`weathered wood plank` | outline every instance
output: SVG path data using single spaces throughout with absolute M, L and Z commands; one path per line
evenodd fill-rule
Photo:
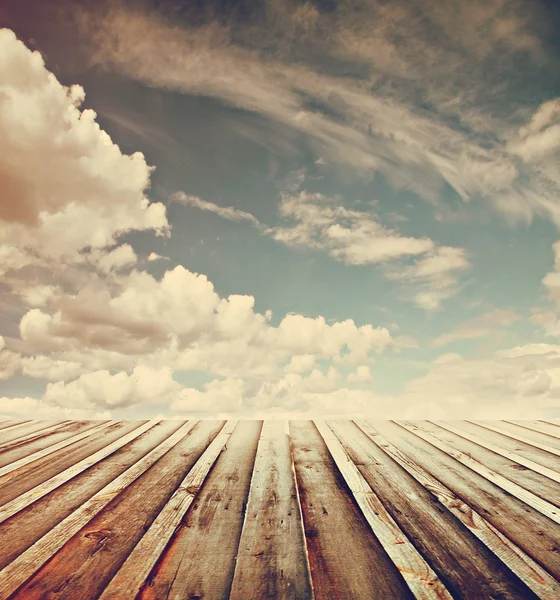
M 541 443 L 552 446 L 559 451 L 560 447 L 560 437 L 554 437 L 539 428 L 538 425 L 533 425 L 534 422 L 526 421 L 512 421 L 504 420 L 500 422 L 501 426 L 506 428 L 510 431 L 526 436 L 530 436 L 530 438 Z
M 296 475 L 301 500 L 315 600 L 406 600 L 414 597 L 403 578 L 364 518 L 317 429 L 311 421 L 290 421 L 290 429 Z
M 0 569 L 2 569 L 70 515 L 89 499 L 162 443 L 183 425 L 185 421 L 163 421 L 118 450 L 110 456 L 70 480 L 49 494 L 18 513 L 0 525 Z M 122 428 L 117 432 L 122 436 L 127 430 Z
M 185 424 L 166 440 L 87 501 L 30 548 L 7 566 L 0 573 L 0 599 L 7 598 L 21 586 L 83 527 L 100 512 L 129 485 L 135 481 L 162 457 L 166 453 L 192 430 L 196 422 L 190 422 Z
M 40 430 L 32 432 L 10 441 L 5 442 L 0 445 L 0 452 L 4 453 L 8 449 L 12 447 L 29 441 L 34 440 L 39 437 L 44 436 L 61 429 L 71 423 L 71 421 L 62 421 L 55 424 Z
M 79 433 L 69 438 L 63 440 L 11 463 L 0 468 L 0 478 L 15 471 L 19 468 L 40 459 L 80 441 L 87 437 L 101 433 L 113 425 L 112 421 L 108 421 L 100 424 L 91 429 Z M 3 485 L 10 478 L 5 478 L 2 481 Z
M 9 518 L 44 496 L 48 494 L 61 485 L 105 458 L 134 439 L 141 435 L 159 422 L 161 420 L 152 420 L 138 427 L 129 433 L 90 456 L 25 493 L 0 507 L 0 524 Z
M 257 447 L 262 425 L 262 421 L 240 421 L 209 475 L 177 533 L 171 541 L 139 596 L 140 600 L 169 600 L 173 598 L 203 598 L 207 600 L 220 600 L 229 596 L 244 517 L 246 504 Z
M 544 434 L 556 440 L 560 440 L 560 433 L 557 428 L 553 425 L 548 424 L 542 421 L 535 420 L 523 421 L 514 420 L 510 421 L 506 421 L 519 426 L 525 427 Z
M 403 427 L 454 458 L 480 475 L 491 481 L 507 492 L 533 508 L 556 523 L 560 525 L 560 511 L 557 507 L 532 493 L 494 471 L 465 453 L 457 450 L 433 435 L 421 429 L 415 425 L 410 425 L 400 420 L 395 422 Z
M 0 441 L 4 442 L 4 435 L 8 432 L 21 428 L 35 422 L 31 420 L 25 420 L 23 421 L 7 421 L 0 429 Z
M 222 427 L 224 421 L 199 421 L 191 430 L 161 456 L 154 464 L 128 485 L 120 486 L 120 491 L 90 521 L 85 514 L 86 524 L 45 564 L 14 594 L 13 599 L 37 600 L 50 597 L 75 598 L 82 600 L 92 600 L 100 595 L 157 516 L 184 477 Z M 97 501 L 103 502 L 102 494 L 97 494 Z
M 426 470 L 421 467 L 380 434 L 376 430 L 371 424 L 365 421 L 356 421 L 357 424 L 379 448 L 392 458 L 424 487 L 434 495 L 442 505 L 446 507 L 458 519 L 542 600 L 555 600 L 560 597 L 560 584 L 539 565 L 470 506 L 464 502 L 448 488 Z M 491 572 L 488 577 L 492 579 Z
M 546 477 L 560 484 L 560 472 L 555 471 L 517 453 L 513 452 L 485 439 L 480 435 L 474 435 L 460 427 L 456 427 L 448 422 L 442 421 L 432 421 L 438 426 L 457 435 L 510 460 Z
M 68 448 L 20 468 L 10 476 L 9 484 L 3 485 L 0 478 L 0 506 L 7 503 L 86 458 L 135 429 L 146 421 L 122 421 L 113 424 L 102 437 L 87 438 L 79 444 Z M 81 428 L 80 423 L 75 423 L 69 427 L 76 434 Z
M 501 422 L 475 421 L 467 421 L 469 422 L 504 436 L 544 451 L 554 455 L 560 457 L 560 448 L 555 447 L 538 441 L 534 439 L 499 426 Z
M 209 472 L 227 443 L 238 422 L 234 421 L 228 421 L 220 432 L 214 439 L 183 480 L 172 496 L 162 508 L 149 528 L 101 595 L 99 600 L 117 600 L 136 597 L 182 520 L 200 490 Z
M 456 600 L 468 600 L 498 597 L 511 600 L 521 597 L 536 599 L 535 595 L 484 545 L 451 513 L 445 509 L 433 494 L 421 485 L 372 442 L 353 422 L 328 422 L 340 440 L 346 452 L 404 534 L 412 541 L 416 549 L 430 565 Z
M 345 451 L 339 439 L 324 421 L 314 421 L 334 460 L 370 526 L 387 553 L 399 570 L 415 597 L 419 599 L 453 599 L 443 583 L 408 538 L 402 531 Z
M 547 477 L 495 452 L 444 428 L 430 421 L 419 421 L 415 423 L 419 428 L 487 467 L 492 471 L 497 473 L 531 493 L 560 508 L 560 484 Z M 490 431 L 485 430 L 470 423 L 462 421 L 461 427 L 473 434 L 481 435 L 495 443 L 495 438 L 498 437 L 505 441 L 521 447 L 522 445 Z M 535 449 L 536 452 L 545 453 Z
M 281 600 L 304 600 L 313 598 L 304 534 L 286 422 L 265 421 L 259 441 L 249 493 L 247 509 L 243 526 L 230 597 L 233 600 L 260 600 L 264 598 L 273 598 Z
M 503 534 L 552 575 L 555 579 L 560 580 L 560 555 L 556 550 L 560 545 L 560 526 L 515 497 L 505 492 L 498 486 L 412 432 L 392 422 L 375 421 L 375 425 L 378 431 L 412 460 L 439 480 L 464 502 L 472 507 Z

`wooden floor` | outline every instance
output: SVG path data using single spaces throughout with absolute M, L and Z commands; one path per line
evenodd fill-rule
M 158 421 L 82 422 L 0 421 L 0 599 L 151 599 L 331 599 L 454 598 L 459 599 L 560 598 L 560 421 L 397 421 Z

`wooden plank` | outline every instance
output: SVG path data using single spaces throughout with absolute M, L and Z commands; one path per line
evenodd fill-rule
M 118 422 L 108 429 L 104 435 L 85 439 L 80 444 L 66 448 L 63 452 L 59 452 L 22 467 L 12 474 L 8 485 L 3 485 L 0 477 L 0 507 L 72 466 L 125 435 L 147 421 L 144 420 L 136 421 L 126 421 Z M 71 425 L 69 429 L 76 433 L 83 428 L 79 422 Z M 10 450 L 10 454 L 18 454 Z
M 304 534 L 286 422 L 265 421 L 258 444 L 245 517 L 230 596 L 231 600 L 260 600 L 264 598 L 273 598 L 281 600 L 304 600 L 313 598 Z
M 533 509 L 517 498 L 505 492 L 498 486 L 461 463 L 454 458 L 408 430 L 391 421 L 375 421 L 376 428 L 386 438 L 415 462 L 429 472 L 486 519 L 504 535 L 511 540 L 560 582 L 560 554 L 554 550 L 560 547 L 560 527 L 545 516 Z
M 491 470 L 502 475 L 502 476 L 546 501 L 560 508 L 560 484 L 518 463 L 443 428 L 429 421 L 410 422 L 445 443 L 482 464 Z M 481 433 L 484 438 L 494 442 L 496 437 L 507 440 L 504 444 L 509 443 L 512 450 L 511 446 L 519 448 L 523 445 L 463 421 L 461 426 L 474 434 Z M 541 455 L 546 453 L 534 449 Z
M 21 444 L 35 439 L 42 436 L 49 434 L 67 426 L 72 421 L 62 421 L 55 424 L 44 429 L 37 431 L 32 432 L 19 438 L 9 441 L 0 444 L 0 451 L 3 452 L 7 449 L 12 448 L 13 446 Z
M 456 427 L 448 422 L 442 421 L 431 421 L 436 425 L 470 441 L 497 454 L 515 462 L 560 484 L 560 473 L 539 464 L 534 461 L 514 452 L 510 451 L 482 438 L 482 437 L 473 435 L 461 428 Z
M 558 420 L 550 419 L 552 420 L 540 420 L 544 423 L 545 423 L 558 427 L 560 427 L 560 421 Z
M 166 547 L 201 488 L 210 470 L 227 443 L 238 422 L 229 420 L 188 473 L 167 503 L 161 510 L 147 531 L 101 595 L 99 600 L 119 600 L 125 598 L 135 598 Z
M 560 434 L 554 426 L 548 425 L 544 422 L 532 420 L 524 421 L 511 420 L 506 422 L 538 432 L 556 440 L 560 440 Z
M 436 497 L 440 503 L 448 509 L 458 519 L 542 600 L 555 600 L 560 597 L 560 584 L 537 563 L 477 512 L 426 470 L 421 467 L 375 430 L 373 426 L 365 421 L 356 421 L 358 425 L 374 443 Z
M 1 429 L 0 430 L 0 441 L 3 441 L 6 433 L 23 428 L 32 424 L 37 423 L 37 421 L 28 420 L 24 421 L 19 421 L 9 425 Z
M 2 436 L 9 431 L 13 431 L 14 430 L 34 422 L 30 418 L 25 421 L 6 421 L 4 425 L 0 429 L 0 436 Z
M 402 531 L 371 488 L 356 466 L 347 455 L 337 437 L 324 421 L 314 421 L 334 460 L 368 523 L 386 551 L 401 573 L 411 591 L 417 599 L 452 599 L 451 595 L 433 570 Z
M 46 448 L 29 455 L 0 468 L 0 478 L 15 471 L 19 468 L 31 463 L 84 439 L 92 435 L 95 435 L 112 426 L 114 422 L 108 421 L 100 424 L 91 429 L 86 430 Z M 6 478 L 2 480 L 3 486 L 10 478 Z
M 199 421 L 191 431 L 136 480 L 126 487 L 99 513 L 75 535 L 17 591 L 11 600 L 41 600 L 52 597 L 77 598 L 81 600 L 92 600 L 98 598 L 155 519 L 161 509 L 172 495 L 182 480 L 223 426 L 225 421 Z
M 450 512 L 443 508 L 435 496 L 420 484 L 380 449 L 353 423 L 337 421 L 329 424 L 341 442 L 346 452 L 405 536 L 412 541 L 416 549 L 438 576 L 454 599 L 463 600 L 498 597 L 511 600 L 521 597 L 537 599 L 535 595 L 484 545 Z
M 440 440 L 431 434 L 423 431 L 419 427 L 400 421 L 394 421 L 399 425 L 415 434 L 437 448 L 448 454 L 475 472 L 496 484 L 500 488 L 519 499 L 556 523 L 560 525 L 560 510 L 552 504 L 523 488 L 517 484 L 511 481 L 469 456 L 455 449 L 445 442 Z
M 24 552 L 85 502 L 164 441 L 183 425 L 185 421 L 169 421 L 162 422 L 100 462 L 70 480 L 49 494 L 18 513 L 0 526 L 0 570 Z M 116 431 L 110 431 L 102 437 L 108 439 L 104 445 L 123 435 L 138 425 L 138 420 L 120 424 Z M 87 438 L 80 445 L 85 444 L 85 454 L 80 446 L 80 452 L 64 450 L 77 462 L 100 447 L 99 442 L 95 445 Z M 58 455 L 51 455 L 46 461 Z M 91 448 L 95 448 L 92 452 L 87 451 Z
M 512 439 L 534 447 L 554 455 L 560 457 L 560 449 L 534 440 L 528 437 L 521 435 L 498 426 L 494 422 L 490 423 L 486 421 L 467 421 L 494 432 Z
M 0 524 L 4 522 L 9 518 L 51 492 L 55 489 L 80 473 L 91 467 L 131 441 L 141 435 L 160 422 L 160 419 L 150 421 L 138 427 L 131 432 L 67 469 L 4 505 L 0 507 Z
M 227 447 L 222 452 L 176 534 L 167 547 L 139 596 L 139 600 L 169 600 L 173 598 L 199 598 L 214 599 L 228 598 L 234 573 L 235 561 L 242 529 L 246 504 L 257 447 L 262 425 L 262 421 L 240 421 L 227 443 Z
M 88 500 L 39 540 L 25 552 L 0 571 L 0 599 L 8 598 L 12 594 L 20 587 L 43 565 L 77 533 L 127 487 L 134 482 L 192 430 L 197 422 L 187 422 L 172 435 Z
M 290 421 L 290 429 L 295 468 L 307 541 L 308 552 L 315 600 L 405 600 L 415 598 L 398 570 L 368 525 L 315 426 L 309 421 Z

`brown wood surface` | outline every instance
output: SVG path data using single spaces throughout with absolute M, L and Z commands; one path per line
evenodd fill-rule
M 389 422 L 376 422 L 376 427 L 388 440 L 422 467 L 431 473 L 461 499 L 471 505 L 474 509 L 557 579 L 560 580 L 560 554 L 557 550 L 560 546 L 560 527 L 549 519 L 509 494 L 505 494 L 503 490 L 460 463 L 445 453 L 397 425 Z
M 305 527 L 310 564 L 316 600 L 375 599 L 405 599 L 414 597 L 397 569 L 365 521 L 353 497 L 316 428 L 310 421 L 290 421 L 290 428 L 295 466 Z
M 146 474 L 129 486 L 71 540 L 12 597 L 22 600 L 40 600 L 44 598 L 74 599 L 86 600 L 97 598 L 112 578 L 183 478 L 221 428 L 224 422 L 200 422 L 185 439 L 164 456 L 157 464 L 157 468 L 150 469 Z
M 77 508 L 111 482 L 118 478 L 126 469 L 137 462 L 177 430 L 182 423 L 179 421 L 169 421 L 161 423 L 85 472 L 72 479 L 48 495 L 12 517 L 0 526 L 0 569 L 4 568 L 27 549 L 74 512 Z
M 260 436 L 251 482 L 246 512 L 239 547 L 230 597 L 235 600 L 260 600 L 264 598 L 276 598 L 284 600 L 304 600 L 313 598 L 300 509 L 296 487 L 290 445 L 285 422 L 265 421 Z
M 244 421 L 239 423 L 227 444 L 227 449 L 221 454 L 194 503 L 140 594 L 141 600 L 165 600 L 173 598 L 203 598 L 207 600 L 228 599 L 232 581 L 235 563 L 245 512 L 247 499 L 258 441 L 262 426 L 262 421 Z
M 252 421 L 145 421 L 111 422 L 100 429 L 101 421 L 31 421 L 0 421 L 0 599 L 145 600 L 281 599 L 469 599 L 560 599 L 560 422 L 530 421 L 447 422 L 327 421 L 266 422 Z
M 512 599 L 521 597 L 538 598 L 517 577 L 448 510 L 443 506 L 431 492 L 421 485 L 379 448 L 372 443 L 354 424 L 337 422 L 332 426 L 353 461 L 403 531 L 443 580 L 454 599 L 473 600 L 484 600 L 488 598 Z

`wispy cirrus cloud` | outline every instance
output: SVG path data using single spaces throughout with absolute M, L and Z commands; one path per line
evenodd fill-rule
M 288 247 L 308 249 L 325 252 L 336 261 L 353 266 L 377 265 L 383 267 L 384 276 L 401 284 L 414 291 L 408 296 L 419 306 L 427 310 L 438 309 L 441 303 L 457 294 L 461 287 L 461 277 L 471 266 L 467 253 L 461 248 L 439 246 L 428 237 L 417 238 L 403 235 L 395 228 L 389 228 L 382 224 L 375 212 L 350 209 L 340 206 L 340 198 L 330 198 L 318 193 L 301 191 L 282 195 L 278 210 L 280 225 L 266 226 L 249 213 L 230 207 L 226 207 L 179 192 L 173 195 L 172 199 L 186 205 L 210 212 L 228 220 L 249 222 L 262 234 Z M 411 259 L 413 263 L 405 264 L 404 259 Z
M 188 10 L 172 23 L 164 10 L 155 13 L 127 9 L 118 4 L 102 17 L 82 11 L 81 18 L 94 33 L 95 43 L 90 51 L 91 63 L 114 69 L 148 85 L 216 98 L 228 105 L 257 114 L 277 125 L 275 137 L 281 139 L 291 132 L 297 132 L 318 157 L 351 170 L 368 173 L 381 172 L 397 188 L 411 189 L 437 207 L 442 215 L 442 192 L 447 184 L 465 201 L 481 198 L 510 222 L 528 222 L 536 215 L 551 219 L 560 227 L 560 211 L 553 200 L 560 187 L 557 173 L 520 159 L 519 150 L 509 143 L 537 107 L 524 104 L 512 115 L 498 111 L 496 99 L 508 93 L 507 81 L 495 78 L 501 71 L 514 72 L 520 55 L 538 65 L 550 66 L 535 30 L 538 21 L 526 12 L 522 1 L 476 2 L 467 12 L 463 2 L 443 5 L 426 0 L 413 8 L 409 3 L 343 2 L 333 11 L 322 11 L 312 5 L 297 11 L 287 2 L 267 3 L 255 22 L 268 25 L 266 40 L 255 24 L 238 23 L 233 15 L 221 16 L 210 8 L 208 18 L 195 27 L 188 20 Z M 499 66 L 488 75 L 488 57 L 499 53 Z M 317 51 L 301 61 L 300 44 Z M 316 58 L 323 52 L 332 59 L 332 66 Z M 290 139 L 294 153 L 300 151 L 301 140 Z M 343 73 L 337 65 L 355 65 Z

